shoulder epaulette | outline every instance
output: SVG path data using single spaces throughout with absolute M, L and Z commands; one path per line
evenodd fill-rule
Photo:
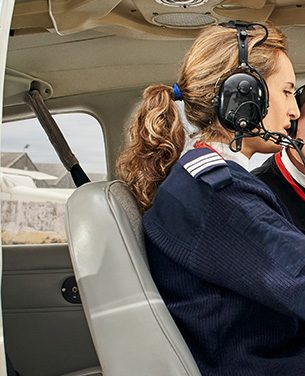
M 232 182 L 232 178 L 229 167 L 226 162 L 217 152 L 212 149 L 205 147 L 199 148 L 190 150 L 180 158 L 179 163 L 183 166 L 186 171 L 196 179 L 200 179 L 209 185 L 215 190 L 218 190 L 226 186 Z

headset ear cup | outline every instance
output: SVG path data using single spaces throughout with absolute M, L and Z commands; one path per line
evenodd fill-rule
M 236 132 L 250 132 L 258 126 L 267 113 L 268 103 L 268 92 L 267 87 L 263 79 L 257 77 L 252 74 L 245 72 L 232 73 L 233 74 L 223 81 L 219 88 L 217 113 L 220 123 L 227 129 Z
M 291 126 L 288 131 L 288 135 L 292 138 L 296 138 L 297 132 L 298 120 L 291 120 Z

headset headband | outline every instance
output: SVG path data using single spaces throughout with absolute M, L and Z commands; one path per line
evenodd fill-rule
M 233 28 L 237 30 L 238 47 L 239 51 L 238 58 L 238 64 L 240 68 L 243 68 L 248 67 L 248 40 L 247 35 L 248 35 L 247 31 L 249 28 L 253 29 L 253 26 L 251 24 L 240 21 L 229 21 L 228 23 L 224 23 L 220 24 L 221 26 L 229 28 Z
M 252 68 L 248 64 L 248 40 L 247 36 L 248 36 L 247 30 L 255 30 L 254 26 L 258 26 L 262 27 L 265 31 L 264 37 L 255 44 L 254 47 L 262 44 L 268 37 L 268 30 L 266 26 L 262 24 L 258 23 L 251 23 L 243 21 L 231 21 L 224 23 L 218 25 L 229 28 L 233 28 L 237 30 L 238 47 L 239 51 L 238 60 L 239 68 Z

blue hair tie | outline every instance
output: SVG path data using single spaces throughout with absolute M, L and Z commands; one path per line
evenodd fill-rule
M 182 101 L 183 99 L 183 97 L 179 86 L 178 83 L 174 83 L 172 87 L 173 88 L 174 100 L 177 101 Z

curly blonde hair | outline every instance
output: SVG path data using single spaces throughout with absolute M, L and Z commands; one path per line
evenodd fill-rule
M 174 101 L 172 87 L 164 85 L 155 85 L 147 88 L 144 92 L 142 101 L 133 117 L 129 130 L 130 143 L 121 153 L 117 161 L 117 176 L 128 184 L 137 201 L 139 208 L 143 212 L 150 207 L 159 184 L 166 178 L 172 166 L 180 156 L 185 142 L 185 133 L 176 103 Z M 183 96 L 186 116 L 189 122 L 200 129 L 205 140 L 223 138 L 225 131 L 217 120 L 216 109 L 212 102 L 217 92 L 217 85 L 236 70 L 238 63 L 238 43 L 235 30 L 218 25 L 205 27 L 195 41 L 185 57 L 180 73 L 178 83 Z M 266 25 L 269 34 L 267 39 L 263 44 L 256 46 L 266 33 L 260 26 L 248 31 L 248 55 L 249 64 L 257 69 L 265 79 L 276 72 L 278 55 L 281 50 L 287 54 L 287 40 L 283 33 L 271 24 Z

